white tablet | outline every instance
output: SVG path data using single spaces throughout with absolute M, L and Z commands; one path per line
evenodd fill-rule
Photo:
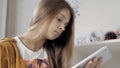
M 106 47 L 108 46 L 105 46 L 101 48 L 89 56 L 78 63 L 71 68 L 83 68 L 84 66 L 87 62 L 88 61 L 93 58 L 95 57 L 98 58 L 102 57 L 103 60 L 102 63 L 103 64 L 109 60 L 113 58 L 112 57 L 111 53 L 110 53 L 108 48 Z

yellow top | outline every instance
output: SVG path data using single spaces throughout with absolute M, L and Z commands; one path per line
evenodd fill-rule
M 23 60 L 18 49 L 17 45 L 16 44 L 16 40 L 13 38 L 6 38 L 1 40 L 0 41 L 0 68 L 27 68 L 27 66 Z

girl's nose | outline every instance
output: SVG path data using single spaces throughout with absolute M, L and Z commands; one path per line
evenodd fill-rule
M 63 32 L 65 30 L 65 26 L 61 24 L 59 27 L 59 30 L 60 28 Z

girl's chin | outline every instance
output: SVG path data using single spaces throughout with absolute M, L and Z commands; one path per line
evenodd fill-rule
M 49 41 L 50 40 L 54 40 L 58 38 L 58 36 L 56 35 L 50 35 L 52 36 L 48 36 Z
M 47 39 L 51 40 L 54 40 L 58 38 L 59 37 L 51 37 Z

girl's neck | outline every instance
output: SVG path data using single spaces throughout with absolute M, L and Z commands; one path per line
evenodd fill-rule
M 35 34 L 28 32 L 20 36 L 19 37 L 23 44 L 29 49 L 33 51 L 37 51 L 41 48 L 42 48 L 46 40 L 44 36 Z

